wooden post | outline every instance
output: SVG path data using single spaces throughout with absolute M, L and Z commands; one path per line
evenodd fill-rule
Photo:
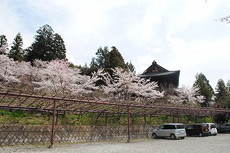
M 99 113 L 97 116 L 95 123 L 95 126 L 98 122 L 99 118 L 102 113 Z
M 105 115 L 105 125 L 108 126 L 108 116 L 106 112 Z
M 151 127 L 151 114 L 149 117 L 149 124 Z
M 178 108 L 177 111 L 178 123 L 180 123 L 179 112 Z
M 128 104 L 127 111 L 128 115 L 127 113 L 128 117 L 128 138 L 127 143 L 131 142 L 130 141 L 130 117 L 129 106 Z
M 55 124 L 57 127 L 58 123 L 58 111 L 56 111 L 56 120 Z
M 55 123 L 56 109 L 56 102 L 54 99 L 53 112 L 53 116 L 52 125 L 51 136 L 51 140 L 49 148 L 52 148 L 54 143 L 55 131 Z
M 214 123 L 213 112 L 212 110 L 211 112 L 211 119 L 212 123 Z

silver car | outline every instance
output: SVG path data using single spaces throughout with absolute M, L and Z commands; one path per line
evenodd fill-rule
M 183 124 L 179 123 L 169 123 L 161 125 L 156 129 L 154 129 L 152 134 L 152 138 L 163 137 L 170 137 L 172 139 L 177 139 L 179 138 L 184 139 L 186 135 L 186 132 Z

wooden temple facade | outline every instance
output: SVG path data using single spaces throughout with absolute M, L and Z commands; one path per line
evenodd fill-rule
M 155 61 L 153 61 L 151 66 L 148 67 L 141 75 L 142 78 L 151 79 L 149 80 L 158 82 L 159 89 L 162 90 L 160 91 L 166 90 L 170 88 L 177 88 L 179 84 L 179 78 L 180 72 L 179 70 L 175 71 L 170 71 L 157 64 L 157 62 Z

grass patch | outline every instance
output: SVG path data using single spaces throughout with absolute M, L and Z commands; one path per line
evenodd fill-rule
M 81 114 L 76 115 L 72 114 L 65 113 L 63 114 L 58 114 L 56 120 L 58 125 L 92 125 L 103 126 L 108 125 L 112 126 L 123 125 L 127 125 L 128 123 L 128 119 L 126 114 L 121 115 L 97 114 L 93 113 Z M 34 112 L 14 111 L 10 111 L 0 110 L 0 124 L 14 124 L 35 125 L 50 125 L 52 122 L 52 114 L 46 114 L 38 112 Z M 173 121 L 173 117 L 164 115 L 154 116 L 139 116 L 131 115 L 130 118 L 130 124 L 133 125 L 142 125 L 147 124 L 153 126 L 159 125 L 165 123 L 172 123 Z M 195 121 L 198 123 L 208 122 L 212 122 L 212 118 L 210 117 L 198 118 L 187 116 L 182 116 L 180 119 L 181 122 L 187 124 L 191 124 L 195 123 Z M 179 120 L 175 116 L 174 121 L 176 122 Z

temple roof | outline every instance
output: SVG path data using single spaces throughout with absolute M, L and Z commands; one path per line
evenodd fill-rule
M 143 74 L 145 73 L 141 74 L 142 77 L 146 77 L 157 76 L 165 76 L 173 74 L 179 71 L 169 71 L 167 72 L 153 72 L 147 73 Z
M 142 75 L 150 73 L 154 74 L 153 73 L 170 72 L 168 70 L 157 64 L 158 63 L 154 60 L 152 63 L 152 65 L 147 68 L 142 74 Z
M 159 65 L 158 65 L 156 61 L 154 61 L 153 60 L 152 65 L 149 66 L 140 76 L 144 78 L 151 78 L 151 80 L 156 81 L 159 83 L 166 82 L 172 84 L 173 84 L 177 87 L 179 84 L 179 76 L 180 72 L 179 70 L 175 71 L 170 71 Z

